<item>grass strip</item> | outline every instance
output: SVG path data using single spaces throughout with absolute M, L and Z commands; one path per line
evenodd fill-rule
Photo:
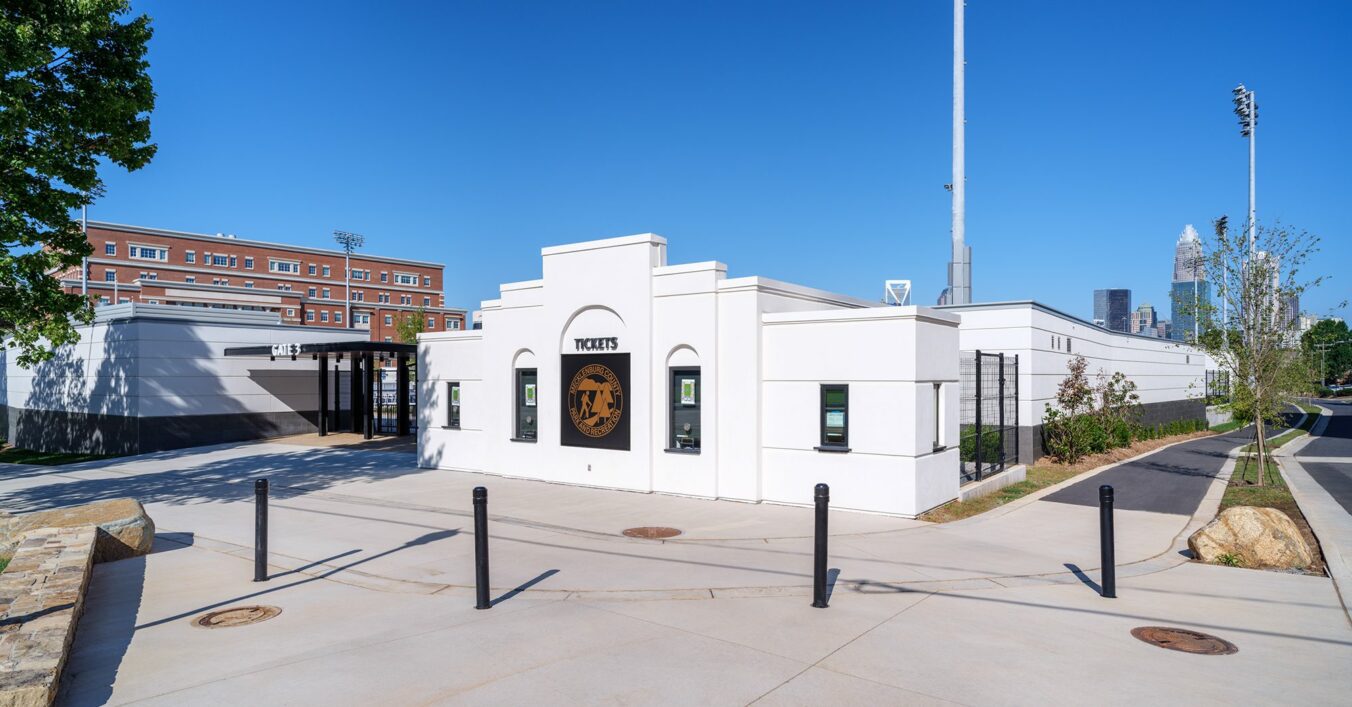
M 0 463 L 29 464 L 47 466 L 51 466 L 75 463 L 109 458 L 117 455 L 107 455 L 57 452 L 42 452 L 11 447 L 6 447 L 0 451 Z

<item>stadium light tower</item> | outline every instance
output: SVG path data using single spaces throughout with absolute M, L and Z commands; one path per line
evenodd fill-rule
M 351 298 L 350 285 L 351 279 L 350 256 L 354 249 L 364 246 L 364 235 L 338 230 L 334 230 L 334 240 L 343 247 L 345 258 L 345 295 L 346 303 L 345 307 L 346 315 L 345 328 L 352 328 Z
M 1248 89 L 1241 83 L 1233 91 L 1234 112 L 1239 119 L 1242 136 L 1249 140 L 1249 207 L 1247 228 L 1249 237 L 1250 253 L 1252 258 L 1256 248 L 1256 211 L 1255 166 L 1256 153 L 1255 138 L 1258 108 L 1254 91 Z
M 951 257 L 949 264 L 948 286 L 940 298 L 940 304 L 970 304 L 972 299 L 971 264 L 971 249 L 965 243 L 965 0 L 954 0 L 953 54 L 952 169 L 952 182 L 945 186 L 952 194 Z

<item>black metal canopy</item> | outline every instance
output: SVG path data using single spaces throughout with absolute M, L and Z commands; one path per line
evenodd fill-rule
M 396 355 L 401 354 L 416 355 L 417 348 L 416 344 L 364 341 L 331 342 L 251 346 L 226 348 L 224 352 L 225 356 L 292 356 L 316 354 L 355 353 L 370 353 Z
M 406 362 L 416 360 L 417 348 L 416 344 L 363 341 L 341 341 L 339 342 L 287 343 L 225 348 L 225 356 L 266 356 L 273 360 L 280 357 L 296 360 L 302 356 L 310 356 L 316 361 L 318 409 L 315 413 L 318 434 L 325 437 L 331 429 L 337 430 L 343 420 L 341 374 L 337 363 L 346 353 L 349 361 L 347 375 L 350 379 L 347 420 L 352 432 L 361 432 L 366 439 L 372 439 L 375 426 L 376 407 L 374 401 L 385 378 L 378 374 L 378 358 L 382 369 L 386 358 L 396 360 L 396 435 L 403 436 L 410 434 L 410 372 Z M 330 406 L 329 366 L 330 355 L 334 355 L 332 402 Z M 380 408 L 382 416 L 385 408 L 383 402 Z

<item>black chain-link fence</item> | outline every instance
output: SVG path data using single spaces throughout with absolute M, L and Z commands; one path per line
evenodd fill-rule
M 961 352 L 960 365 L 960 450 L 962 483 L 981 480 L 1017 462 L 1019 450 L 1018 417 L 1018 356 L 978 351 Z

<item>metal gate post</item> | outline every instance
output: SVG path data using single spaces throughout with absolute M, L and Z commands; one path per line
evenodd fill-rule
M 1001 352 L 998 358 L 999 368 L 998 391 L 999 391 L 998 398 L 999 412 L 998 416 L 1000 453 L 999 464 L 1001 471 L 1005 468 L 1006 459 L 1005 448 L 1005 354 Z
M 975 428 L 976 436 L 974 442 L 975 480 L 979 482 L 982 478 L 982 444 L 983 440 L 982 419 L 982 352 L 977 349 L 975 357 L 976 402 L 975 417 Z
M 328 354 L 319 354 L 318 359 L 318 388 L 319 400 L 317 420 L 317 431 L 319 436 L 326 436 L 328 432 Z
M 396 415 L 397 423 L 396 436 L 404 436 L 410 434 L 409 413 L 410 407 L 408 357 L 404 354 L 397 355 L 396 380 L 397 393 L 396 398 Z
M 1020 463 L 1020 445 L 1021 431 L 1019 427 L 1019 355 L 1015 353 L 1014 360 L 1014 409 L 1015 417 L 1014 421 L 1015 433 L 1015 464 Z

